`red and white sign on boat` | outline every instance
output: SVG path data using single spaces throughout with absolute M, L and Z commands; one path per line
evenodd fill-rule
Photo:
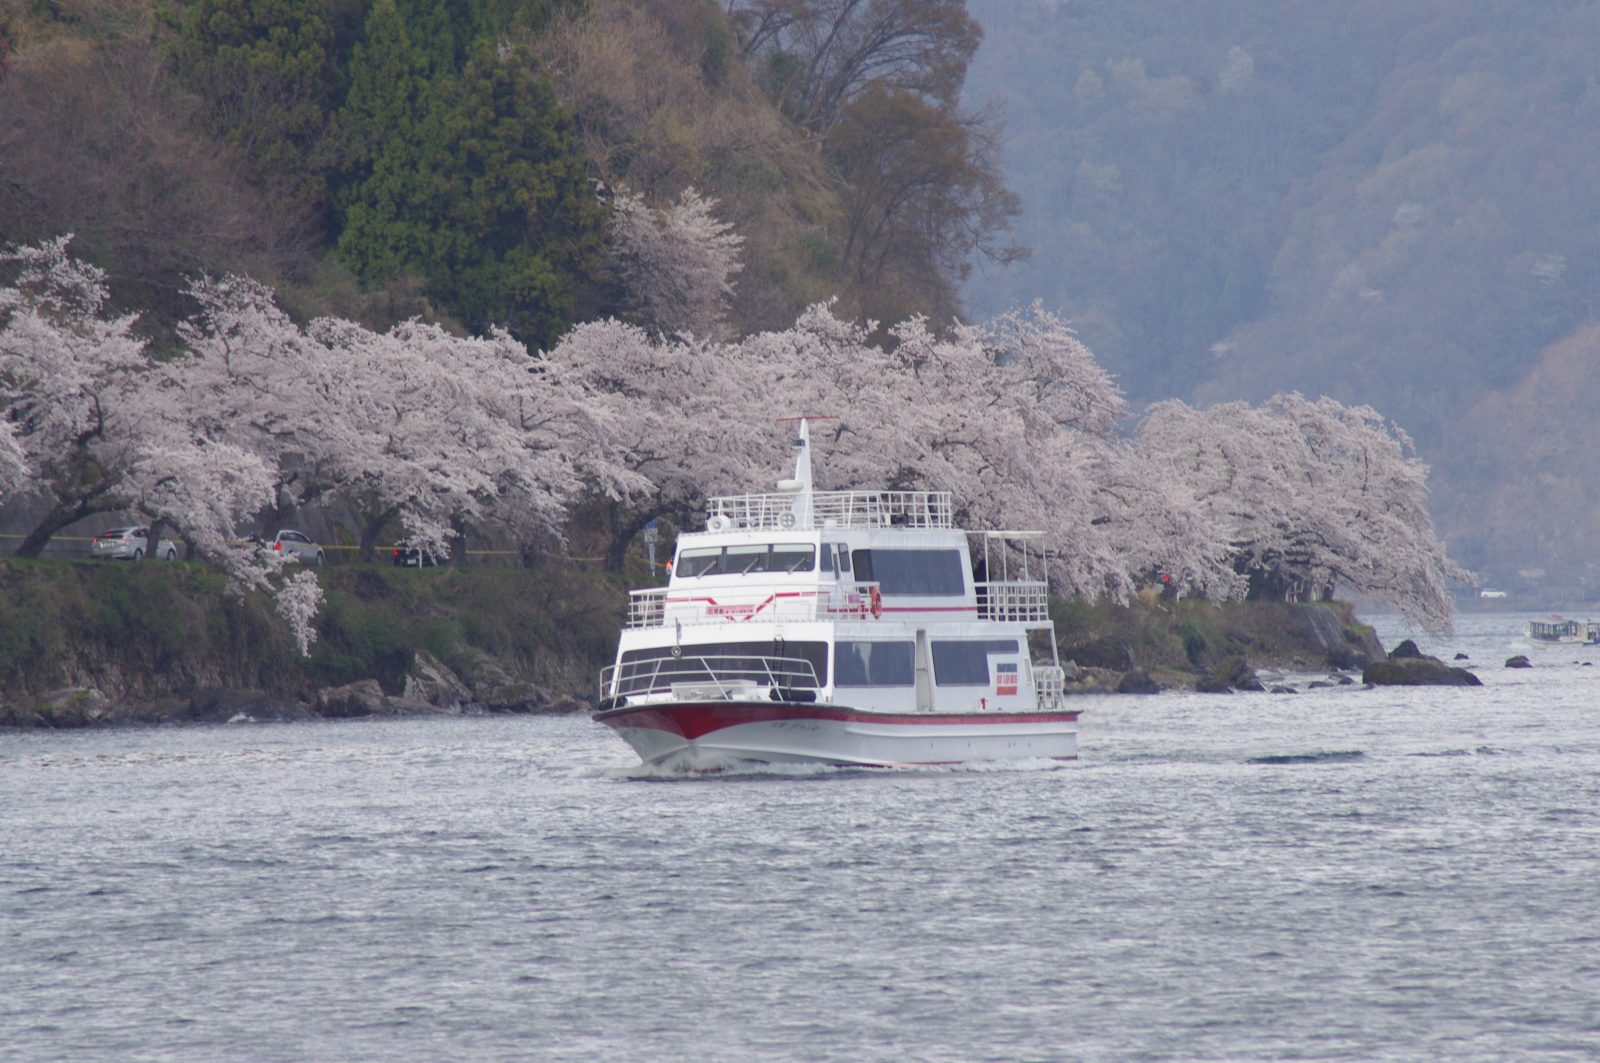
M 598 721 L 616 730 L 649 765 L 690 772 L 754 763 L 812 763 L 885 767 L 1038 758 L 1077 759 L 1077 710 L 1068 708 L 1042 573 L 1031 574 L 1027 546 L 1038 533 L 998 532 L 968 533 L 954 526 L 949 492 L 814 490 L 808 419 L 799 419 L 795 473 L 772 493 L 711 498 L 705 531 L 680 535 L 667 587 L 633 591 L 615 662 L 601 673 Z

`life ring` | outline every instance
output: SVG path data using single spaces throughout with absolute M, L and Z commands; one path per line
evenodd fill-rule
M 795 515 L 791 512 L 786 512 L 779 515 L 778 522 L 781 527 L 785 529 L 793 528 L 796 523 Z
M 882 599 L 880 591 L 877 586 L 873 586 L 870 590 L 869 599 L 869 610 L 874 618 L 880 618 L 883 610 Z

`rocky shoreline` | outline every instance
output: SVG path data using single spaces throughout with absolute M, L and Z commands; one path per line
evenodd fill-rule
M 331 566 L 321 574 L 329 594 L 310 657 L 298 655 L 266 601 L 229 594 L 223 582 L 198 565 L 101 567 L 66 563 L 0 561 L 0 728 L 53 728 L 202 724 L 447 715 L 576 713 L 594 707 L 595 677 L 614 652 L 621 594 L 603 574 L 552 570 L 414 570 Z M 1390 655 L 1347 603 L 1210 603 L 1146 595 L 1124 603 L 1061 598 L 1052 602 L 1060 656 L 1073 694 L 1152 694 L 1167 690 L 1288 694 L 1356 683 L 1475 682 L 1468 672 L 1422 656 L 1407 642 Z
M 375 677 L 319 689 L 304 697 L 249 688 L 203 687 L 187 693 L 114 698 L 95 686 L 69 686 L 30 698 L 0 698 L 0 727 L 62 729 L 107 726 L 255 723 L 381 717 L 561 714 L 585 711 L 593 706 L 586 700 L 515 679 L 489 664 L 485 669 L 489 674 L 473 685 L 428 653 L 417 653 L 400 692 L 391 695 Z
M 460 656 L 471 665 L 459 672 L 425 650 L 413 650 L 402 675 L 385 684 L 375 677 L 290 692 L 214 685 L 143 695 L 108 691 L 91 684 L 65 686 L 36 696 L 0 695 L 0 727 L 62 729 L 91 727 L 258 723 L 334 719 L 577 713 L 593 709 L 593 698 L 532 683 L 481 652 L 463 648 Z M 1269 644 L 1262 639 L 1253 659 L 1244 652 L 1211 653 L 1205 639 L 1190 630 L 1184 641 L 1185 661 L 1142 659 L 1131 639 L 1101 634 L 1061 647 L 1069 694 L 1156 694 L 1165 690 L 1286 694 L 1349 685 L 1479 684 L 1473 673 L 1421 654 L 1409 640 L 1387 654 L 1370 628 L 1322 608 L 1306 605 L 1259 619 L 1272 622 L 1281 641 Z

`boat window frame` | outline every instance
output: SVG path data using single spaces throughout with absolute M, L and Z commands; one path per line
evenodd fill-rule
M 930 656 L 932 660 L 935 685 L 939 687 L 985 687 L 993 685 L 995 658 L 1017 661 L 1020 669 L 1020 640 L 1014 637 L 995 639 L 951 638 L 930 640 Z M 982 663 L 982 678 L 978 680 L 975 665 L 980 659 Z M 965 659 L 952 658 L 951 654 L 965 651 Z
M 717 547 L 681 546 L 674 567 L 674 579 L 696 579 L 709 576 L 743 576 L 759 574 L 796 575 L 817 572 L 818 545 L 809 541 L 791 541 L 725 544 Z M 796 559 L 783 567 L 778 567 L 778 559 L 789 555 Z M 695 563 L 703 560 L 714 561 L 705 568 L 696 572 Z M 761 561 L 750 565 L 742 559 L 760 557 Z M 805 566 L 796 564 L 801 553 L 806 557 Z M 741 558 L 736 569 L 733 558 Z
M 838 689 L 913 689 L 915 685 L 915 641 L 907 638 L 869 638 L 865 639 L 836 639 L 833 644 L 833 684 Z M 841 669 L 841 651 L 846 649 L 853 654 L 856 646 L 891 647 L 904 652 L 904 662 L 885 656 L 881 662 L 874 663 L 877 652 L 870 652 L 862 665 L 864 681 L 856 681 L 856 671 Z M 892 672 L 892 677 L 881 673 L 873 674 L 880 669 L 885 673 Z
M 877 582 L 883 595 L 901 597 L 965 597 L 968 592 L 968 571 L 963 559 L 964 551 L 957 547 L 863 547 L 851 551 L 856 580 L 865 583 Z M 924 578 L 907 582 L 904 577 L 912 573 L 924 573 Z M 878 572 L 883 567 L 888 567 L 888 572 Z M 931 561 L 938 557 L 937 565 Z M 912 555 L 921 555 L 919 560 Z

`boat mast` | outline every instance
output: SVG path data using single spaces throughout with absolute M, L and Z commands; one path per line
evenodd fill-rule
M 797 454 L 793 479 L 779 482 L 780 491 L 793 494 L 792 511 L 794 526 L 798 528 L 811 528 L 813 524 L 812 497 L 813 485 L 809 425 L 809 419 L 804 416 L 796 418 L 799 425 L 796 439 L 792 442 Z

